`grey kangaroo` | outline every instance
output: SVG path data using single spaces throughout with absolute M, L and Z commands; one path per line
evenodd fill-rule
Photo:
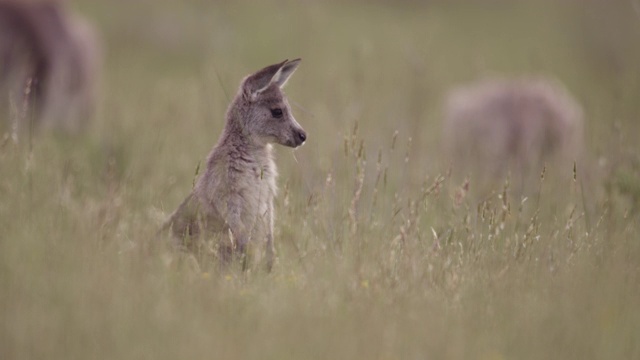
M 516 79 L 487 79 L 456 88 L 449 95 L 445 106 L 444 139 L 445 149 L 454 166 L 454 172 L 467 171 L 478 177 L 480 187 L 488 188 L 497 185 L 510 169 L 514 174 L 521 193 L 532 189 L 546 163 L 562 174 L 569 175 L 574 162 L 580 162 L 583 151 L 583 109 L 561 82 L 551 78 L 537 77 L 525 77 Z
M 30 110 L 29 114 L 22 114 L 26 119 L 33 115 L 35 126 L 75 133 L 83 129 L 94 112 L 98 98 L 99 81 L 102 59 L 102 45 L 97 32 L 87 19 L 73 12 L 63 0 L 33 1 L 0 0 L 0 132 L 12 116 L 9 110 L 12 106 L 10 98 L 20 107 L 27 102 Z M 26 121 L 18 122 L 15 118 L 14 129 L 25 133 L 31 127 Z
M 192 191 L 164 225 L 163 229 L 170 228 L 179 246 L 192 251 L 196 249 L 194 241 L 203 236 L 221 233 L 223 237 L 229 235 L 229 241 L 220 245 L 220 256 L 225 263 L 235 257 L 243 258 L 243 269 L 246 269 L 246 257 L 247 245 L 251 242 L 265 242 L 266 265 L 268 270 L 272 268 L 275 254 L 273 233 L 274 213 L 273 201 L 277 190 L 276 184 L 277 170 L 273 158 L 271 144 L 275 143 L 294 148 L 302 145 L 308 136 L 294 118 L 282 88 L 298 66 L 301 58 L 268 66 L 245 78 L 242 82 L 238 92 L 227 110 L 225 127 L 217 143 L 208 156 L 204 173 L 198 180 Z

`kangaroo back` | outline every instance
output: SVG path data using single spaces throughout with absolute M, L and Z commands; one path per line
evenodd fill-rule
M 581 107 L 561 84 L 553 80 L 525 78 L 513 80 L 486 80 L 455 89 L 447 98 L 443 138 L 445 149 L 456 172 L 463 171 L 472 174 L 481 187 L 495 186 L 509 169 L 521 184 L 533 179 L 538 178 L 544 164 L 550 165 L 569 175 L 574 161 L 579 161 L 582 153 L 583 123 Z
M 0 1 L 0 89 L 2 101 L 6 101 L 10 94 L 19 105 L 26 101 L 33 105 L 36 125 L 65 130 L 74 132 L 83 127 L 92 113 L 95 97 L 96 80 L 100 65 L 100 46 L 96 33 L 87 21 L 75 15 L 61 2 L 54 1 L 37 3 L 14 1 Z M 29 81 L 29 97 L 23 99 Z M 24 129 L 27 124 L 19 124 Z

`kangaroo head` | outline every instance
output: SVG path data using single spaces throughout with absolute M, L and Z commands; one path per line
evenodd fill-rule
M 241 102 L 237 105 L 241 110 L 241 116 L 245 133 L 252 137 L 254 141 L 260 144 L 276 143 L 290 147 L 298 147 L 306 141 L 306 133 L 294 118 L 286 97 L 282 89 L 299 64 L 302 59 L 296 59 L 291 61 L 286 60 L 281 63 L 268 66 L 245 78 L 242 83 L 237 101 Z

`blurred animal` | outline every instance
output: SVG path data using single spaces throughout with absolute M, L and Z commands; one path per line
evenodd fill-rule
M 96 32 L 86 20 L 72 13 L 62 2 L 56 1 L 38 2 L 7 0 L 0 0 L 0 130 L 11 120 L 15 131 L 24 133 L 31 124 L 35 127 L 51 128 L 69 132 L 77 132 L 86 124 L 87 120 L 93 113 L 96 100 L 97 82 L 101 65 L 101 46 Z
M 238 92 L 227 110 L 225 127 L 217 143 L 208 156 L 204 173 L 198 180 L 192 192 L 169 218 L 162 229 L 169 228 L 181 247 L 191 251 L 196 251 L 198 236 L 216 234 L 229 235 L 229 240 L 220 247 L 219 255 L 226 263 L 236 254 L 243 259 L 243 268 L 246 268 L 246 246 L 253 241 L 264 241 L 266 246 L 266 265 L 270 271 L 274 260 L 274 249 L 273 228 L 274 216 L 273 201 L 276 194 L 276 180 L 277 172 L 272 153 L 272 142 L 294 148 L 302 145 L 308 136 L 294 118 L 282 88 L 299 65 L 300 59 L 270 65 L 245 78 L 242 82 Z
M 499 181 L 503 180 L 509 170 L 512 175 L 512 184 L 521 195 L 531 189 L 534 181 L 539 181 L 543 166 L 548 165 L 547 170 L 556 170 L 568 176 L 572 173 L 574 162 L 580 160 L 583 150 L 583 109 L 559 82 L 543 78 L 522 78 L 513 80 L 490 79 L 477 82 L 454 89 L 446 98 L 443 132 L 444 147 L 452 166 L 453 174 L 467 173 L 480 192 L 487 192 L 491 187 L 500 186 Z

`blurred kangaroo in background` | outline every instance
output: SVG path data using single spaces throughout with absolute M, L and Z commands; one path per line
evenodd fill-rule
M 101 65 L 101 45 L 95 30 L 87 21 L 71 12 L 62 1 L 30 1 L 0 0 L 0 131 L 11 119 L 14 132 L 25 132 L 29 127 L 31 119 L 34 126 L 57 129 L 68 132 L 80 131 L 93 113 L 96 100 L 97 82 Z
M 471 175 L 470 181 L 482 191 L 486 191 L 490 187 L 501 186 L 500 182 L 511 171 L 513 184 L 520 194 L 532 189 L 533 182 L 539 180 L 543 167 L 549 165 L 548 170 L 557 170 L 569 177 L 573 169 L 573 163 L 581 160 L 583 149 L 583 109 L 559 82 L 542 78 L 523 78 L 514 80 L 504 80 L 494 79 L 481 81 L 454 89 L 446 98 L 443 132 L 445 150 L 452 164 L 454 173 L 466 172 Z
M 273 232 L 274 214 L 273 201 L 276 194 L 276 182 L 277 172 L 272 153 L 272 142 L 294 148 L 303 144 L 308 136 L 294 118 L 282 88 L 299 65 L 300 58 L 269 66 L 245 78 L 242 82 L 238 92 L 227 110 L 225 127 L 217 143 L 208 156 L 204 173 L 200 176 L 191 193 L 165 223 L 163 229 L 170 228 L 180 247 L 193 251 L 199 247 L 195 242 L 200 236 L 221 233 L 229 236 L 228 242 L 219 245 L 219 255 L 225 263 L 235 254 L 243 259 L 243 268 L 246 268 L 246 246 L 253 241 L 265 242 L 266 248 L 266 264 L 269 271 L 274 262 L 274 245 Z

